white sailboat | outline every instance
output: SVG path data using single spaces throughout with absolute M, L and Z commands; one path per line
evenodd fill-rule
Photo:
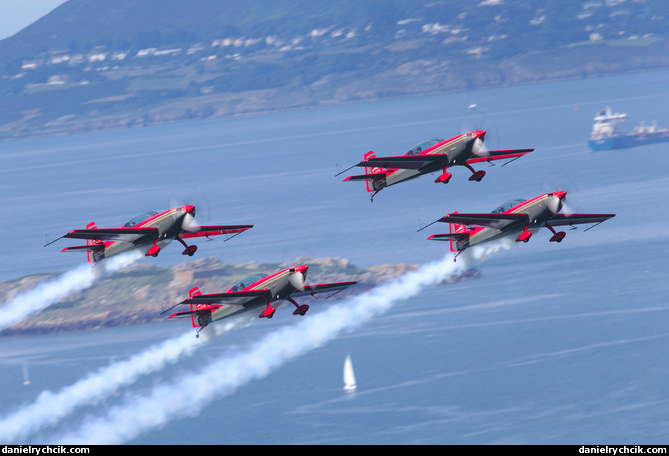
M 31 382 L 30 378 L 29 377 L 27 364 L 25 362 L 23 365 L 23 372 L 24 380 L 23 384 L 25 385 L 29 385 Z
M 345 359 L 344 366 L 343 374 L 344 390 L 347 391 L 355 391 L 357 388 L 356 380 L 350 355 L 347 355 Z

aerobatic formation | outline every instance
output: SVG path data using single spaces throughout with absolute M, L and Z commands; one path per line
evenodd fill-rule
M 451 213 L 423 227 L 419 231 L 439 222 L 449 223 L 449 233 L 431 235 L 428 240 L 449 241 L 455 262 L 460 253 L 472 246 L 502 238 L 515 238 L 516 242 L 528 242 L 532 234 L 545 227 L 553 234 L 549 241 L 559 243 L 565 238 L 565 231 L 556 231 L 555 227 L 568 226 L 574 230 L 578 224 L 590 224 L 589 229 L 615 216 L 615 214 L 571 213 L 566 202 L 567 191 L 556 190 L 528 200 L 514 199 L 498 207 L 490 213 Z M 448 183 L 452 176 L 450 169 L 456 166 L 466 167 L 471 173 L 469 180 L 480 182 L 485 175 L 484 170 L 475 170 L 472 165 L 484 162 L 493 165 L 496 160 L 506 160 L 503 166 L 533 151 L 534 149 L 487 150 L 484 144 L 485 130 L 476 130 L 447 139 L 434 138 L 420 143 L 401 156 L 378 157 L 370 150 L 362 161 L 337 174 L 337 176 L 357 166 L 365 168 L 365 174 L 349 176 L 343 181 L 365 181 L 367 192 L 372 193 L 370 201 L 384 188 L 431 173 L 439 173 L 434 183 Z M 308 265 L 299 265 L 270 274 L 255 274 L 243 279 L 224 292 L 204 294 L 196 287 L 191 288 L 188 298 L 167 310 L 188 305 L 188 309 L 170 314 L 169 319 L 190 319 L 193 327 L 198 329 L 195 335 L 212 323 L 237 314 L 260 311 L 259 318 L 272 318 L 276 310 L 276 301 L 287 301 L 296 307 L 293 314 L 303 316 L 309 308 L 308 304 L 296 302 L 295 298 L 322 295 L 326 299 L 357 283 L 353 281 L 333 283 L 305 284 Z M 92 222 L 84 229 L 76 229 L 46 244 L 51 244 L 62 238 L 85 239 L 86 245 L 64 247 L 63 252 L 86 251 L 89 263 L 93 264 L 122 252 L 138 251 L 147 256 L 155 256 L 174 239 L 184 246 L 183 255 L 193 256 L 197 249 L 196 244 L 187 245 L 186 239 L 226 235 L 225 241 L 253 227 L 253 225 L 219 225 L 201 226 L 194 223 L 196 210 L 194 205 L 183 205 L 160 213 L 149 212 L 138 215 L 119 228 L 99 228 Z

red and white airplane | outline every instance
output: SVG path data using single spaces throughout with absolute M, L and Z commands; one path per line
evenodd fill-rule
M 189 298 L 176 305 L 190 305 L 190 310 L 172 314 L 169 318 L 190 318 L 194 328 L 199 328 L 196 334 L 199 338 L 199 332 L 210 323 L 230 316 L 264 307 L 258 318 L 272 318 L 277 309 L 270 304 L 280 300 L 286 300 L 293 304 L 296 308 L 292 315 L 305 315 L 309 308 L 307 304 L 299 304 L 292 298 L 310 295 L 314 297 L 321 293 L 331 293 L 326 299 L 357 283 L 357 281 L 308 285 L 304 285 L 308 268 L 305 264 L 282 270 L 270 275 L 259 273 L 251 275 L 241 280 L 231 287 L 227 292 L 215 294 L 202 294 L 197 287 L 189 290 Z
M 232 234 L 227 240 L 253 227 L 253 225 L 232 225 L 192 226 L 196 210 L 194 205 L 186 205 L 167 210 L 161 213 L 153 212 L 142 213 L 129 221 L 119 228 L 97 228 L 94 222 L 90 223 L 85 229 L 76 229 L 46 244 L 45 247 L 62 238 L 87 239 L 86 245 L 63 248 L 62 252 L 87 251 L 89 263 L 93 263 L 117 254 L 131 250 L 138 249 L 148 256 L 156 257 L 162 248 L 174 240 L 179 241 L 184 247 L 183 255 L 193 256 L 198 246 L 186 244 L 185 239 Z
M 478 130 L 462 134 L 449 139 L 435 138 L 422 142 L 401 156 L 378 157 L 371 151 L 364 155 L 364 160 L 357 164 L 337 174 L 337 176 L 356 166 L 365 167 L 365 174 L 346 177 L 345 181 L 366 181 L 367 192 L 374 192 L 370 198 L 372 202 L 375 195 L 384 188 L 393 185 L 427 174 L 437 172 L 441 173 L 434 183 L 448 183 L 452 175 L 447 168 L 454 166 L 464 166 L 472 172 L 469 181 L 480 181 L 487 174 L 482 170 L 476 171 L 471 165 L 475 163 L 488 162 L 492 164 L 492 160 L 507 159 L 514 160 L 533 151 L 534 149 L 499 150 L 489 151 L 484 149 L 484 139 L 486 132 L 482 130 Z
M 450 241 L 451 245 L 451 251 L 455 253 L 454 261 L 461 252 L 472 246 L 504 237 L 517 236 L 515 242 L 528 242 L 533 233 L 544 227 L 548 229 L 554 234 L 548 241 L 560 243 L 567 234 L 563 231 L 557 232 L 553 227 L 560 226 L 570 226 L 575 229 L 574 225 L 581 224 L 596 224 L 586 229 L 586 231 L 603 222 L 615 216 L 615 214 L 570 214 L 558 213 L 565 205 L 566 191 L 556 191 L 541 195 L 529 200 L 517 199 L 511 200 L 500 206 L 490 213 L 451 213 L 423 227 L 419 231 L 437 222 L 449 223 L 450 229 L 449 234 L 437 234 L 430 236 L 427 240 Z

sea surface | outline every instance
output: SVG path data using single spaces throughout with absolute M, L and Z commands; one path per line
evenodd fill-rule
M 417 233 L 418 227 L 453 211 L 488 212 L 509 199 L 534 197 L 551 190 L 567 190 L 569 205 L 579 212 L 616 213 L 616 217 L 590 230 L 569 230 L 562 244 L 549 243 L 550 232 L 542 230 L 527 243 L 504 248 L 477 264 L 482 277 L 462 283 L 420 287 L 407 298 L 387 285 L 380 295 L 387 305 L 367 313 L 359 310 L 379 305 L 372 296 L 356 304 L 338 301 L 315 304 L 304 318 L 280 308 L 275 317 L 202 341 L 185 321 L 44 336 L 0 337 L 0 428 L 10 429 L 20 413 L 50 394 L 57 396 L 90 376 L 123 363 L 168 340 L 191 336 L 195 349 L 124 382 L 105 376 L 100 382 L 120 384 L 38 429 L 16 438 L 16 443 L 79 443 L 81 436 L 96 437 L 96 425 L 115 438 L 112 443 L 168 444 L 666 444 L 669 440 L 669 366 L 668 239 L 669 143 L 593 154 L 586 146 L 594 114 L 606 106 L 628 114 L 628 129 L 642 121 L 669 125 L 669 71 L 638 74 L 329 107 L 319 109 L 0 143 L 0 199 L 2 206 L 0 280 L 13 280 L 30 274 L 73 270 L 85 261 L 84 255 L 59 253 L 69 240 L 43 247 L 46 241 L 95 221 L 99 227 L 114 227 L 147 210 L 162 211 L 174 204 L 196 203 L 201 224 L 255 224 L 254 228 L 229 241 L 200 242 L 196 257 L 217 256 L 224 262 L 283 263 L 302 257 L 342 257 L 361 267 L 387 263 L 440 264 L 453 269 L 448 243 L 426 242 L 429 235 L 449 230 L 438 224 Z M 356 169 L 335 178 L 338 168 L 350 167 L 371 149 L 378 155 L 400 155 L 423 140 L 437 136 L 445 138 L 475 129 L 486 129 L 489 149 L 534 147 L 536 151 L 504 167 L 478 165 L 488 173 L 481 182 L 468 182 L 469 171 L 456 167 L 449 185 L 437 184 L 428 176 L 382 190 L 371 203 L 362 183 L 341 182 Z M 179 245 L 171 245 L 157 257 L 140 261 L 164 267 L 185 261 Z M 350 353 L 359 386 L 352 395 L 342 389 L 343 361 Z M 216 383 L 233 371 L 240 373 L 227 387 Z M 341 316 L 338 308 L 351 309 L 352 323 Z M 476 112 L 466 110 L 474 102 L 481 106 Z M 309 318 L 326 322 L 308 326 Z M 24 386 L 24 369 L 31 381 Z

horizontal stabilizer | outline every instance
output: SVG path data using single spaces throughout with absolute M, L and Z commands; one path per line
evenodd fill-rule
M 427 238 L 427 240 L 444 241 L 456 240 L 457 241 L 465 240 L 469 238 L 469 233 L 465 232 L 463 233 L 438 234 L 436 234 L 431 236 Z
M 204 308 L 194 310 L 179 312 L 173 314 L 167 319 L 171 319 L 173 318 L 177 319 L 182 318 L 189 318 L 193 316 L 197 316 L 207 314 L 214 310 L 218 309 L 221 305 L 215 305 L 211 306 L 207 306 Z
M 89 251 L 92 252 L 100 251 L 104 250 L 104 245 L 100 244 L 90 244 L 92 245 L 76 246 L 67 247 L 61 250 L 61 252 Z
M 367 174 L 350 176 L 343 180 L 344 181 L 358 181 L 371 179 L 372 180 L 382 179 L 382 178 L 386 177 L 387 173 L 383 172 L 381 173 L 371 173 Z

